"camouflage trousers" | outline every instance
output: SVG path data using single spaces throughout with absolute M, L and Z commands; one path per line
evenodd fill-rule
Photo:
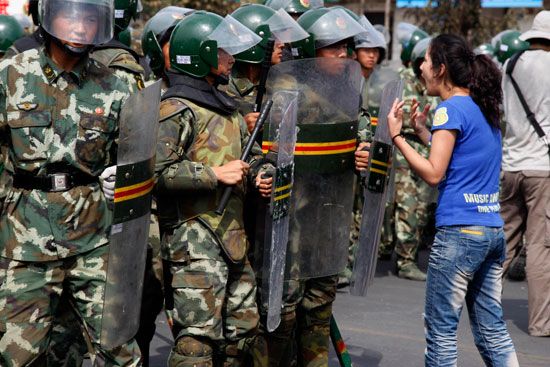
M 108 253 L 109 246 L 102 246 L 86 253 L 57 261 L 45 262 L 23 262 L 2 258 L 3 283 L 0 287 L 0 293 L 5 304 L 0 307 L 0 319 L 7 329 L 0 342 L 1 366 L 25 366 L 34 364 L 39 365 L 44 364 L 52 330 L 52 323 L 59 306 L 61 294 L 67 291 L 79 322 L 91 346 L 91 356 L 94 366 L 137 366 L 140 358 L 139 348 L 134 340 L 113 350 L 107 351 L 99 345 Z
M 409 168 L 400 166 L 395 169 L 395 201 L 393 207 L 390 203 L 390 208 L 394 209 L 392 214 L 385 216 L 385 221 L 390 220 L 390 224 L 385 223 L 382 238 L 380 250 L 380 254 L 391 253 L 393 248 L 397 256 L 398 267 L 406 263 L 415 261 L 420 242 L 422 231 L 428 220 L 428 213 L 427 209 L 430 202 L 430 197 L 432 190 L 427 183 L 426 183 Z M 393 229 L 391 224 L 393 218 Z
M 160 277 L 162 273 L 160 256 L 160 237 L 157 217 L 152 214 L 149 236 L 149 247 L 147 253 L 139 329 L 135 337 L 142 355 L 142 366 L 147 367 L 149 356 L 149 345 L 154 336 L 156 318 L 162 309 L 163 305 L 162 278 Z M 67 296 L 62 295 L 58 309 L 54 318 L 47 355 L 47 365 L 55 367 L 78 367 L 82 365 L 87 349 L 86 341 L 83 337 L 76 315 L 71 306 Z
M 193 365 L 191 356 L 178 341 L 187 337 L 195 341 L 203 341 L 206 346 L 202 349 L 214 350 L 215 357 L 208 357 L 226 366 L 240 366 L 247 347 L 248 338 L 253 338 L 257 331 L 259 316 L 256 304 L 256 288 L 255 277 L 251 266 L 246 256 L 242 263 L 235 264 L 228 260 L 217 240 L 199 222 L 192 221 L 184 223 L 186 236 L 185 243 L 173 243 L 167 234 L 163 240 L 166 247 L 166 241 L 175 248 L 180 246 L 187 254 L 179 259 L 172 259 L 165 262 L 172 277 L 167 296 L 173 303 L 173 334 L 176 341 L 169 360 L 170 367 Z M 197 366 L 211 366 L 214 362 L 208 361 Z
M 336 295 L 336 288 L 337 276 L 324 277 L 305 280 L 289 280 L 284 283 L 283 296 L 283 308 L 281 312 L 281 322 L 277 329 L 270 333 L 266 330 L 264 325 L 265 315 L 262 315 L 262 322 L 260 328 L 260 334 L 256 339 L 253 349 L 256 356 L 264 354 L 262 358 L 256 358 L 260 363 L 253 365 L 264 367 L 287 367 L 291 366 L 312 367 L 328 366 L 328 360 L 330 336 L 330 321 L 332 313 L 332 305 Z

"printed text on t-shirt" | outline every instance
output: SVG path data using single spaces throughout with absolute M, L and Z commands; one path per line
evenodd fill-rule
M 498 202 L 499 198 L 499 192 L 489 194 L 483 194 L 463 193 L 464 198 L 466 203 L 485 204 L 492 204 L 490 205 L 478 205 L 476 210 L 480 213 L 492 213 L 500 211 L 500 206 Z

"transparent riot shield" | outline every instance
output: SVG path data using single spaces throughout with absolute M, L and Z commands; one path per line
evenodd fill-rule
M 401 99 L 403 90 L 403 81 L 399 79 L 388 83 L 384 89 L 382 95 L 378 124 L 372 145 L 370 149 L 369 167 L 364 176 L 364 200 L 361 225 L 350 288 L 350 294 L 360 296 L 365 296 L 368 288 L 372 282 L 375 274 L 382 222 L 388 191 L 388 174 L 393 154 L 393 146 L 387 124 L 387 116 L 396 97 Z
M 289 211 L 289 241 L 287 253 L 285 279 L 304 279 L 337 274 L 346 265 L 353 200 L 354 156 L 357 140 L 357 121 L 360 109 L 362 80 L 359 63 L 348 59 L 316 58 L 284 62 L 271 68 L 267 85 L 269 94 L 273 95 L 276 91 L 293 90 L 298 93 L 297 116 L 297 140 L 294 152 L 294 179 Z M 266 140 L 263 144 L 264 149 L 269 149 L 274 142 Z
M 100 343 L 105 349 L 112 349 L 130 340 L 138 332 L 140 309 L 150 221 L 151 194 L 154 184 L 154 170 L 158 123 L 161 83 L 157 82 L 152 85 L 130 96 L 123 106 L 120 118 L 120 128 L 117 158 L 117 171 L 114 201 L 114 216 L 110 239 L 110 245 Z
M 388 83 L 395 80 L 400 79 L 398 72 L 392 69 L 390 66 L 384 65 L 377 67 L 366 83 L 368 91 L 368 101 L 362 101 L 368 104 L 368 110 L 371 117 L 371 124 L 373 128 L 373 132 L 376 133 L 376 128 L 378 124 L 378 120 L 383 90 Z M 391 170 L 389 179 L 387 199 L 387 203 L 393 203 L 395 192 L 395 174 L 394 170 Z M 395 160 L 396 156 L 396 152 L 394 152 L 393 157 Z
M 261 292 L 261 298 L 267 311 L 267 328 L 270 332 L 276 329 L 280 322 L 280 315 L 282 304 L 283 285 L 289 230 L 289 219 L 290 199 L 292 195 L 294 170 L 294 153 L 296 138 L 297 98 L 298 92 L 284 90 L 276 92 L 270 97 L 274 103 L 271 113 L 268 130 L 269 141 L 273 142 L 268 151 L 268 156 L 276 156 L 276 168 L 273 189 L 268 212 L 265 222 L 265 232 L 263 250 L 263 262 Z

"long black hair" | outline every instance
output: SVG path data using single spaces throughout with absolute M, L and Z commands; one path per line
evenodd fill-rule
M 487 121 L 494 127 L 499 128 L 500 116 L 500 105 L 502 101 L 501 77 L 501 72 L 493 61 L 485 55 L 475 55 L 471 48 L 464 39 L 458 36 L 449 34 L 443 34 L 434 38 L 430 43 L 429 52 L 432 62 L 432 66 L 435 71 L 439 70 L 441 65 L 445 65 L 447 72 L 447 76 L 451 83 L 457 86 L 470 89 L 470 94 L 475 103 L 479 106 Z

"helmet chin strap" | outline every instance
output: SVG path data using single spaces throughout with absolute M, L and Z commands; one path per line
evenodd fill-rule
M 71 46 L 68 44 L 64 43 L 59 39 L 56 37 L 51 36 L 52 40 L 61 48 L 67 52 L 70 55 L 74 57 L 81 57 L 87 54 L 90 50 L 92 46 L 88 45 L 84 47 L 77 47 Z

